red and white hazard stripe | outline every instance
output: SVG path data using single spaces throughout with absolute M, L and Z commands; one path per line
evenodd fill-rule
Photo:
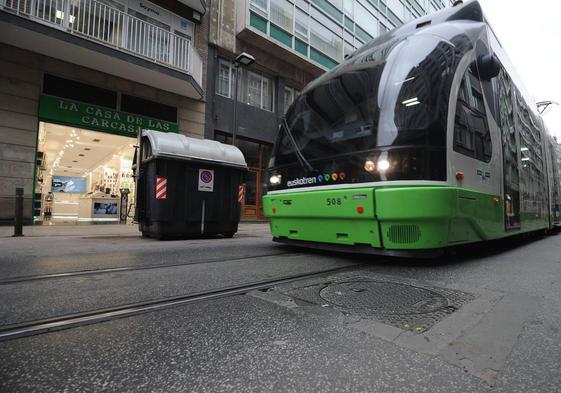
M 238 203 L 243 204 L 245 199 L 245 186 L 244 184 L 240 184 L 239 186 L 238 193 Z
M 158 199 L 167 199 L 167 179 L 162 177 L 157 177 L 156 184 L 156 189 L 155 198 Z

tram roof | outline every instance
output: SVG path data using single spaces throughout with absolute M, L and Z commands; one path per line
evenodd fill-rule
M 302 92 L 312 89 L 326 80 L 330 79 L 341 73 L 345 72 L 348 66 L 353 64 L 364 54 L 369 52 L 373 49 L 398 41 L 405 39 L 410 36 L 417 34 L 422 34 L 426 30 L 429 34 L 433 29 L 430 28 L 446 23 L 455 24 L 454 22 L 473 22 L 477 24 L 479 28 L 473 29 L 466 29 L 464 24 L 461 28 L 468 38 L 475 40 L 478 36 L 483 23 L 487 24 L 481 6 L 477 0 L 471 0 L 416 19 L 384 34 L 369 42 L 357 50 L 343 61 L 340 65 L 317 78 L 306 86 Z M 443 39 L 453 38 L 458 32 L 458 26 L 457 28 L 443 29 L 438 30 L 439 35 L 443 35 Z M 469 32 L 473 32 L 473 36 Z
M 448 22 L 461 21 L 486 22 L 481 6 L 477 0 L 470 0 L 456 5 L 452 7 L 443 9 L 434 13 L 420 17 L 386 33 L 369 42 L 360 48 L 349 57 L 350 59 L 370 49 L 384 44 L 388 42 L 415 34 L 422 28 Z

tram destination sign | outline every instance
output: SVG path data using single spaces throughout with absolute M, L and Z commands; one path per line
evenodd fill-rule
M 132 137 L 136 137 L 141 129 L 148 129 L 165 132 L 178 132 L 178 124 L 156 119 L 97 106 L 76 101 L 44 95 L 39 98 L 39 114 L 40 120 L 52 122 L 76 127 L 101 131 Z

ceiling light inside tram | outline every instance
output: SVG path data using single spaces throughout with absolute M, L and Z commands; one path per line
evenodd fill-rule
M 411 81 L 415 79 L 415 77 L 412 77 L 408 78 L 402 81 L 394 83 L 395 86 L 397 86 L 407 82 Z
M 402 101 L 402 104 L 408 107 L 420 104 L 420 102 L 418 99 L 418 97 L 415 97 L 410 99 Z

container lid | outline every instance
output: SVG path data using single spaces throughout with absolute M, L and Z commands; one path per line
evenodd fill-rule
M 191 160 L 201 160 L 209 162 L 214 162 L 218 164 L 248 168 L 242 152 L 237 147 L 206 139 L 199 139 L 187 137 L 181 134 L 173 133 L 168 133 L 151 130 L 143 130 L 143 135 L 149 139 L 151 145 L 153 157 L 158 157 Z

